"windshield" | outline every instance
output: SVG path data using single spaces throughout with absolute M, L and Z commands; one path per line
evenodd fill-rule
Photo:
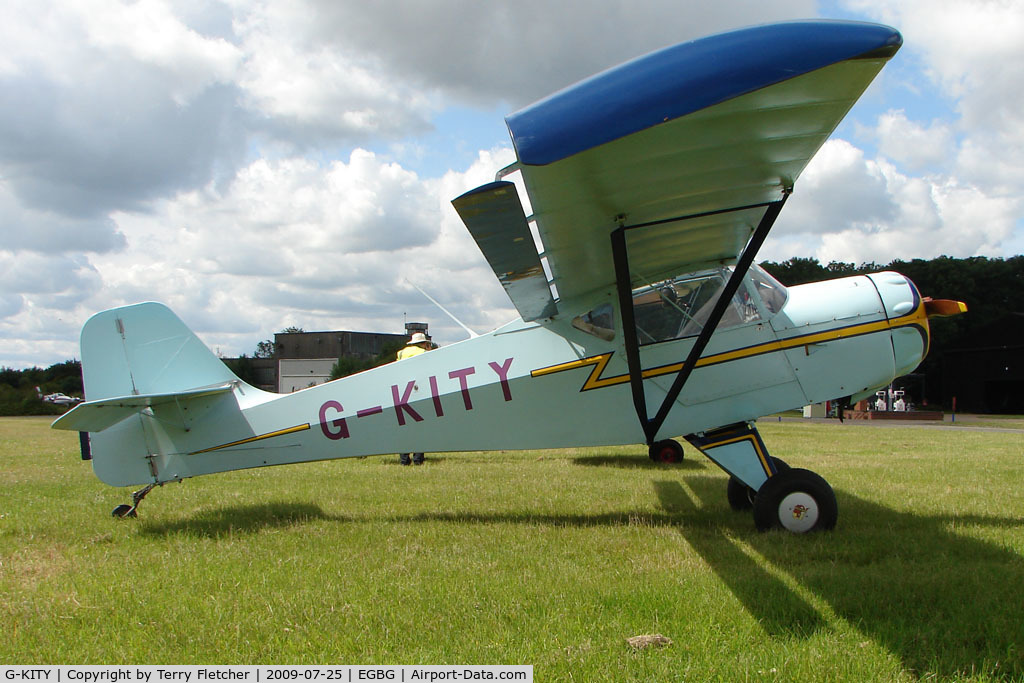
M 643 345 L 698 335 L 706 324 L 725 284 L 734 271 L 730 266 L 681 275 L 635 288 L 632 293 L 634 318 L 638 343 Z M 724 313 L 718 327 L 722 329 L 762 320 L 780 312 L 789 296 L 786 288 L 756 264 L 750 268 L 746 277 Z M 613 306 L 605 303 L 588 312 L 573 319 L 571 324 L 576 328 L 607 341 L 614 339 L 616 325 Z
M 722 267 L 716 269 L 686 274 L 633 289 L 634 314 L 638 341 L 641 345 L 698 335 L 706 324 L 725 284 L 732 273 L 732 268 Z M 757 303 L 759 299 L 764 302 L 764 312 L 771 315 L 779 311 L 786 300 L 785 288 L 764 271 L 755 266 L 727 306 L 718 327 L 722 329 L 761 320 L 762 310 Z

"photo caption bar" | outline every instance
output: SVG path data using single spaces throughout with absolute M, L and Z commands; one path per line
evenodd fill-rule
M 299 683 L 313 681 L 348 683 L 366 681 L 424 682 L 431 683 L 446 681 L 513 681 L 523 683 L 533 683 L 533 665 L 382 665 L 378 666 L 356 665 L 291 666 L 281 665 L 264 666 L 246 665 L 203 666 L 197 665 L 166 666 L 150 665 L 56 665 L 50 666 L 0 665 L 0 683 L 198 683 L 240 681 L 246 683 Z

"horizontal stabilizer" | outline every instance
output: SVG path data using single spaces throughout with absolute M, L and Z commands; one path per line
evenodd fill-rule
M 228 382 L 220 385 L 172 393 L 121 396 L 82 403 L 60 417 L 52 424 L 53 428 L 84 432 L 100 432 L 145 409 L 164 404 L 177 402 L 181 407 L 195 399 L 232 392 L 236 382 Z
M 513 303 L 525 322 L 554 316 L 557 310 L 546 276 L 514 184 L 506 181 L 499 181 L 479 187 L 456 198 L 452 203 L 467 227 Z

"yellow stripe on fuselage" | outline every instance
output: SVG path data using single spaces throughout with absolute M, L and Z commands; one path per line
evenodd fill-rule
M 880 332 L 886 332 L 900 327 L 917 326 L 924 329 L 927 337 L 927 316 L 922 302 L 913 312 L 896 319 L 884 319 L 867 323 L 862 323 L 755 345 L 701 357 L 696 364 L 696 368 L 700 368 L 785 350 Z M 599 355 L 533 370 L 530 376 L 538 377 L 589 366 L 594 366 L 580 391 L 584 391 L 629 383 L 629 373 L 605 378 L 600 377 L 614 352 L 609 352 Z M 643 370 L 642 377 L 646 379 L 678 373 L 685 363 L 678 362 Z
M 239 440 L 189 453 L 188 455 L 194 455 L 206 453 L 255 442 L 275 437 L 294 433 L 310 429 L 310 424 L 306 423 L 288 428 Z

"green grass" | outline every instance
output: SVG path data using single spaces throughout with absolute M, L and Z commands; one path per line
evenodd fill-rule
M 776 456 L 824 475 L 837 491 L 841 520 L 833 533 L 805 537 L 755 532 L 750 516 L 727 508 L 724 474 L 689 448 L 683 466 L 654 465 L 641 447 L 429 456 L 423 467 L 400 467 L 395 457 L 329 462 L 215 475 L 157 489 L 144 501 L 137 520 L 113 520 L 108 512 L 130 496 L 97 481 L 78 455 L 77 435 L 48 430 L 48 419 L 0 418 L 0 661 L 7 663 L 148 663 L 533 664 L 537 680 L 811 680 L 1024 679 L 1024 433 L 764 421 L 761 433 Z M 657 632 L 673 639 L 670 647 L 633 652 L 625 638 Z
M 969 414 L 959 415 L 954 416 L 946 415 L 946 421 L 962 425 L 988 427 L 1005 429 L 1009 428 L 1016 429 L 1024 429 L 1024 416 L 1018 415 L 979 415 Z

